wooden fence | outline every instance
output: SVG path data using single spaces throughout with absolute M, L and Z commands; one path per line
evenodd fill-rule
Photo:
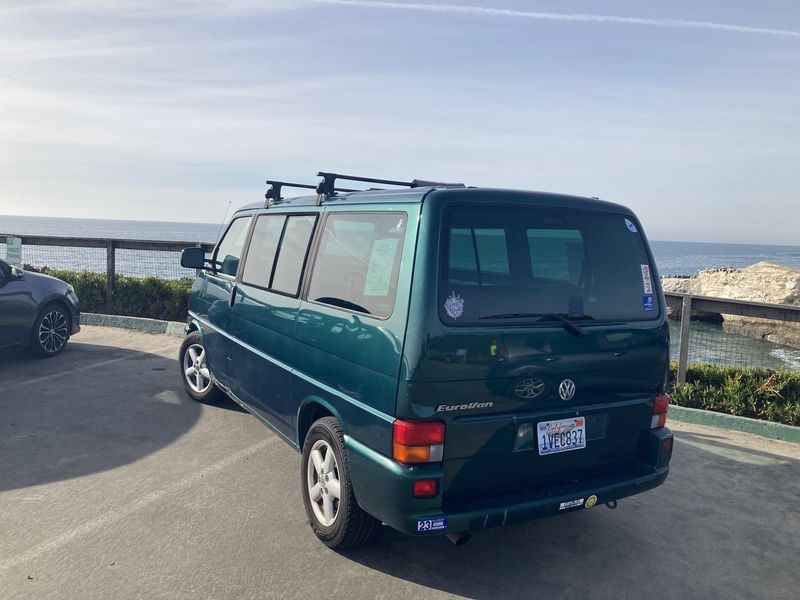
M 668 307 L 680 313 L 680 333 L 679 342 L 677 384 L 685 384 L 689 350 L 689 328 L 692 311 L 725 315 L 733 315 L 792 323 L 800 323 L 800 306 L 783 305 L 754 302 L 674 293 L 665 293 L 665 297 Z
M 57 260 L 59 252 L 63 255 L 69 248 L 104 249 L 105 253 L 104 269 L 102 263 L 85 270 L 92 270 L 106 273 L 107 296 L 109 304 L 113 296 L 115 281 L 118 272 L 117 263 L 117 251 L 136 251 L 149 254 L 156 253 L 169 258 L 164 263 L 179 269 L 176 254 L 188 247 L 203 247 L 207 253 L 213 251 L 214 243 L 186 241 L 138 240 L 134 239 L 43 236 L 22 235 L 17 237 L 21 238 L 23 250 L 23 263 L 31 264 L 36 267 L 46 266 L 64 268 Z M 52 257 L 56 260 L 56 264 L 46 258 L 40 258 L 34 261 L 26 259 L 25 247 L 48 247 L 53 249 Z M 4 242 L 11 234 L 0 233 L 0 242 Z M 155 271 L 151 275 L 160 276 Z M 57 247 L 60 251 L 56 252 Z

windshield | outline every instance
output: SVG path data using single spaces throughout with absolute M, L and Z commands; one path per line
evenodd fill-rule
M 439 310 L 442 321 L 450 325 L 472 325 L 491 326 L 540 322 L 552 325 L 553 319 L 542 319 L 541 315 L 558 315 L 581 322 L 646 320 L 657 318 L 659 314 L 650 262 L 641 233 L 631 220 L 620 214 L 593 211 L 511 206 L 484 205 L 480 206 L 451 206 L 445 212 L 442 245 L 439 293 Z

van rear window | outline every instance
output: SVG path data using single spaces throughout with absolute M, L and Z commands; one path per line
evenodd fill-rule
M 624 215 L 606 212 L 511 206 L 484 205 L 480 206 L 451 206 L 445 211 L 440 271 L 439 310 L 443 322 L 452 325 L 477 325 L 488 326 L 531 323 L 548 314 L 556 313 L 584 321 L 626 321 L 652 319 L 659 316 L 650 261 L 641 234 L 627 224 Z

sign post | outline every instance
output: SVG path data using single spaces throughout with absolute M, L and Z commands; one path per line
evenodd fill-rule
M 6 239 L 6 259 L 9 264 L 22 267 L 22 239 L 18 237 L 8 236 Z

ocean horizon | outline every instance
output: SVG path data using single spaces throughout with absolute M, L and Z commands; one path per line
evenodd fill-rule
M 48 217 L 32 216 L 10 216 L 0 215 L 0 235 L 28 235 L 172 241 L 215 243 L 222 229 L 222 224 L 181 222 Z M 692 276 L 704 269 L 728 267 L 743 268 L 764 260 L 800 270 L 800 245 L 787 245 L 649 240 L 660 276 Z

